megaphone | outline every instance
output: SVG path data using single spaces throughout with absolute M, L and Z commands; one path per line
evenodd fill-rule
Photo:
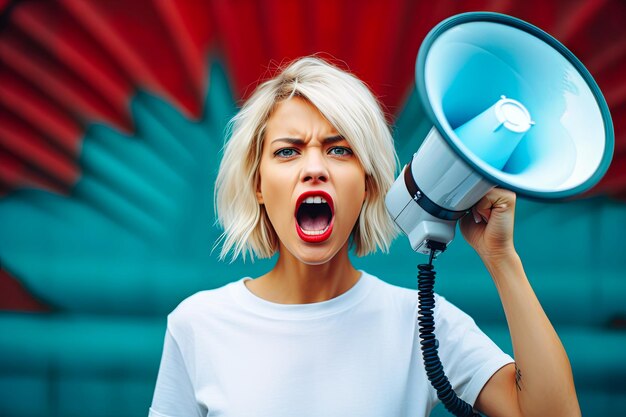
M 456 222 L 493 187 L 498 185 L 530 198 L 550 200 L 567 198 L 587 190 L 597 183 L 607 170 L 613 153 L 614 137 L 610 114 L 605 99 L 587 69 L 565 46 L 544 31 L 528 23 L 510 16 L 485 12 L 474 12 L 454 16 L 440 23 L 428 34 L 419 50 L 416 65 L 416 85 L 423 107 L 433 126 L 419 149 L 394 183 L 386 197 L 386 205 L 395 222 L 408 237 L 414 251 L 429 254 L 428 241 L 446 246 L 453 240 Z

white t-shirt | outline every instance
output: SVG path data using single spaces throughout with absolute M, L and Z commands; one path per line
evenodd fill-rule
M 217 416 L 222 417 L 336 417 L 427 416 L 438 401 L 424 371 L 416 321 L 418 314 L 416 291 L 390 285 L 362 271 L 361 278 L 348 292 L 325 302 L 299 305 L 276 304 L 257 297 L 246 288 L 243 279 L 218 289 L 200 292 L 183 301 L 169 316 L 163 354 L 150 413 L 151 417 Z M 439 351 L 446 373 L 458 395 L 472 405 L 485 383 L 499 368 L 513 361 L 479 329 L 471 318 L 441 297 L 437 297 L 435 315 Z

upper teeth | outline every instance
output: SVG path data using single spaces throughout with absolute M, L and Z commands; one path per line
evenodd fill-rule
M 303 202 L 303 203 L 312 204 L 316 204 L 327 203 L 325 199 L 323 197 L 319 196 L 309 196 L 311 197 L 307 197 Z

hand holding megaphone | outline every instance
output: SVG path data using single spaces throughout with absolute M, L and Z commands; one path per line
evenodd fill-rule
M 460 220 L 460 229 L 465 239 L 474 249 L 486 263 L 497 259 L 515 254 L 513 239 L 514 221 L 516 196 L 514 192 L 500 188 L 493 188 L 472 208 L 470 213 Z

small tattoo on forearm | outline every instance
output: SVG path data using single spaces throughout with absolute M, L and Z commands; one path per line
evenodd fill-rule
M 515 364 L 515 383 L 518 390 L 521 391 L 521 384 L 522 374 L 520 369 Z

